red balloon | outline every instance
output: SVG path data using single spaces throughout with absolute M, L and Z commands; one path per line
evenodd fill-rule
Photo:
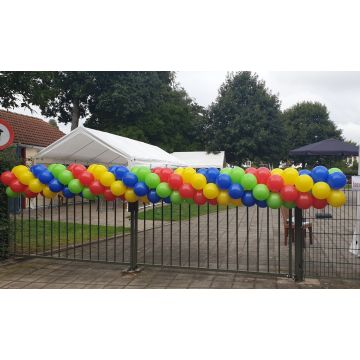
M 326 199 L 317 199 L 313 197 L 312 200 L 312 206 L 317 209 L 322 209 L 326 207 L 327 205 L 328 204 Z
M 21 183 L 19 180 L 15 179 L 16 180 L 12 180 L 9 186 L 10 186 L 11 190 L 14 192 L 20 193 L 25 191 L 27 188 L 27 186 L 22 184 Z
M 67 171 L 68 170 L 72 172 L 72 169 L 78 164 L 74 163 L 73 163 L 69 164 L 69 166 L 67 167 Z
M 280 193 L 282 200 L 288 202 L 293 202 L 297 199 L 299 194 L 295 187 L 291 185 L 286 185 L 281 189 Z
M 95 195 L 97 196 L 98 195 L 103 194 L 106 188 L 97 180 L 94 180 L 89 186 L 90 191 Z
M 195 204 L 199 205 L 203 205 L 205 204 L 207 200 L 205 196 L 204 196 L 202 191 L 197 191 L 194 196 L 193 199 Z
M 267 182 L 267 185 L 270 191 L 275 192 L 280 192 L 284 185 L 284 182 L 281 176 L 275 174 L 270 176 Z
M 78 178 L 80 175 L 81 174 L 85 171 L 86 171 L 86 167 L 85 166 L 81 164 L 79 164 L 75 165 L 72 169 L 72 172 L 74 176 L 74 177 Z
M 28 198 L 33 198 L 37 196 L 39 194 L 35 193 L 34 193 L 27 188 L 24 192 L 25 197 Z
M 0 179 L 3 184 L 7 186 L 9 186 L 12 181 L 17 179 L 15 175 L 10 171 L 6 171 L 1 174 Z
M 217 198 L 213 198 L 215 199 L 207 199 L 207 202 L 211 205 L 217 205 Z
M 120 195 L 119 197 L 122 201 L 126 201 L 125 196 L 124 195 Z
M 313 202 L 313 199 L 311 194 L 309 193 L 304 193 L 300 192 L 296 201 L 296 206 L 301 209 L 306 209 L 310 208 Z
M 260 184 L 267 184 L 267 182 L 269 178 L 271 175 L 271 173 L 269 169 L 264 167 L 261 167 L 257 169 L 255 175 L 257 179 L 257 183 Z
M 159 177 L 160 177 L 161 182 L 167 182 L 169 177 L 173 172 L 173 170 L 169 168 L 163 168 L 160 173 Z
M 245 172 L 246 173 L 250 173 L 254 175 L 256 175 L 257 171 L 257 169 L 253 167 L 250 167 L 246 169 Z
M 87 171 L 83 171 L 78 177 L 78 179 L 81 183 L 81 184 L 85 186 L 89 186 L 94 180 L 94 175 Z
M 111 189 L 107 188 L 106 188 L 103 193 L 103 195 L 105 199 L 105 200 L 109 201 L 113 201 L 117 198 L 112 194 Z
M 185 183 L 186 184 L 182 184 L 179 188 L 179 192 L 181 197 L 184 198 L 188 198 L 190 199 L 194 197 L 195 191 L 193 187 L 189 184 Z
M 152 168 L 152 172 L 160 176 L 162 169 L 163 168 L 158 167 L 153 169 Z
M 183 183 L 183 180 L 181 176 L 177 174 L 174 173 L 169 176 L 168 181 L 169 187 L 174 190 L 178 190 Z

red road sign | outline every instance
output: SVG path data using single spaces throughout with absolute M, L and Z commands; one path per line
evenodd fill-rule
M 2 119 L 0 119 L 0 150 L 3 150 L 8 147 L 11 146 L 14 140 L 14 133 L 12 127 L 10 127 L 12 126 Z

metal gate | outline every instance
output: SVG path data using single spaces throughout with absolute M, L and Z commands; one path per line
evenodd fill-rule
M 119 200 L 108 202 L 102 200 L 88 201 L 82 198 L 46 200 L 40 197 L 26 200 L 25 207 L 18 212 L 10 212 L 12 231 L 10 246 L 10 253 L 15 256 L 28 257 L 45 257 L 76 260 L 128 264 L 131 270 L 142 265 L 239 272 L 260 273 L 292 277 L 302 280 L 303 275 L 311 277 L 330 276 L 345 278 L 360 278 L 360 262 L 358 257 L 349 252 L 349 247 L 359 222 L 356 213 L 358 196 L 354 191 L 346 190 L 348 202 L 342 209 L 325 208 L 332 218 L 321 216 L 324 210 L 272 210 L 268 208 L 207 205 L 200 206 L 186 203 L 176 205 L 163 203 L 156 205 L 133 204 L 128 209 L 127 204 Z

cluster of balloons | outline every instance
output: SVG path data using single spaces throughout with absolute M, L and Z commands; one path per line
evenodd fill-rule
M 168 203 L 179 204 L 184 202 L 202 205 L 209 203 L 213 205 L 244 205 L 249 207 L 254 205 L 276 209 L 282 207 L 307 209 L 311 207 L 322 209 L 328 204 L 334 207 L 339 207 L 345 204 L 346 200 L 345 194 L 341 190 L 346 184 L 346 178 L 340 169 L 334 168 L 328 169 L 323 166 L 318 166 L 311 170 L 297 170 L 293 168 L 270 170 L 264 167 L 243 169 L 239 167 L 219 169 L 213 168 L 196 170 L 192 168 L 179 168 L 175 169 L 158 167 L 153 169 L 145 166 L 134 166 L 130 170 L 124 166 L 112 166 L 108 168 L 103 165 L 93 164 L 86 168 L 84 165 L 74 163 L 67 166 L 60 164 L 52 164 L 47 167 L 41 164 L 32 166 L 29 170 L 24 164 L 16 166 L 10 171 L 6 171 L 1 174 L 1 182 L 7 186 L 6 192 L 9 197 L 15 197 L 22 193 L 29 198 L 35 197 L 40 193 L 47 198 L 54 198 L 60 191 L 67 199 L 79 195 L 89 200 L 94 200 L 99 196 L 103 196 L 105 200 L 112 201 L 118 198 L 128 202 L 140 201 L 146 203 L 156 203 L 162 201 Z

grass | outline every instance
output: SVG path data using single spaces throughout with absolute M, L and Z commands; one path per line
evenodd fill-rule
M 59 245 L 62 248 L 68 246 L 78 245 L 90 242 L 90 231 L 91 233 L 91 241 L 94 241 L 98 239 L 102 239 L 106 238 L 106 226 L 100 225 L 101 226 L 85 224 L 83 225 L 77 224 L 53 221 L 54 222 L 38 220 L 37 225 L 35 220 L 25 220 L 25 218 L 21 224 L 21 219 L 17 219 L 16 224 L 16 245 L 19 250 L 23 244 L 24 253 L 27 253 L 30 245 L 30 252 L 38 251 L 39 252 L 50 250 L 52 248 L 54 250 L 59 248 Z M 115 226 L 107 226 L 107 236 L 110 238 L 115 235 Z M 129 228 L 120 226 L 116 228 L 116 235 L 122 235 L 124 229 L 125 233 L 129 232 Z
M 141 219 L 152 220 L 153 218 L 153 211 L 154 213 L 154 220 L 161 221 L 162 217 L 162 211 L 163 211 L 163 221 L 171 221 L 171 206 L 167 204 L 163 206 L 163 210 L 162 209 L 161 206 L 155 207 L 154 212 L 152 208 L 138 213 L 138 218 Z M 172 207 L 172 221 L 180 221 L 180 205 L 175 205 L 175 203 Z M 185 220 L 189 219 L 189 204 L 181 204 L 181 220 Z M 197 217 L 198 215 L 198 205 L 190 204 L 190 218 Z M 207 214 L 207 206 L 206 204 L 199 207 L 200 216 Z M 209 213 L 216 212 L 217 206 L 209 205 Z M 226 210 L 227 206 L 219 206 L 219 211 L 223 211 Z M 229 209 L 235 207 L 230 204 Z

